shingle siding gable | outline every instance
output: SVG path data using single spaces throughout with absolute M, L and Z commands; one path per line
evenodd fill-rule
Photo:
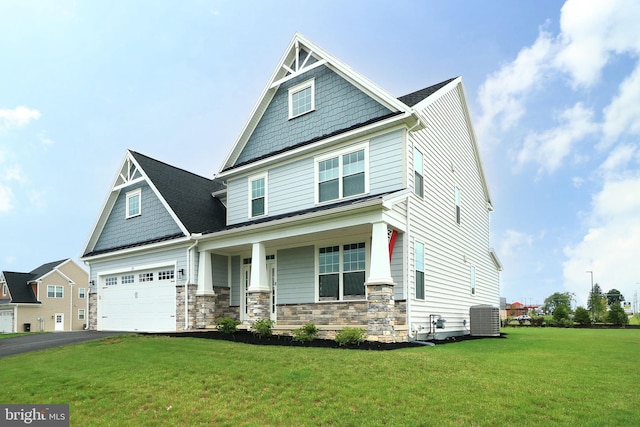
M 300 143 L 325 135 L 329 135 L 341 130 L 388 115 L 393 112 L 327 67 L 322 65 L 282 84 L 278 89 L 272 100 L 235 163 L 243 163 L 295 146 Z M 315 82 L 315 111 L 289 120 L 288 105 L 288 89 L 313 78 Z
M 130 245 L 140 242 L 148 241 L 169 235 L 173 235 L 181 232 L 180 228 L 162 204 L 148 184 L 142 183 L 122 190 L 115 203 L 109 217 L 93 250 L 98 251 Z M 126 205 L 126 192 L 141 188 L 142 200 L 141 216 L 126 219 L 125 213 Z

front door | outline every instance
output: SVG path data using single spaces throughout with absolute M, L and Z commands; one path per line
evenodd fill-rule
M 54 331 L 64 331 L 64 314 L 62 313 L 57 313 L 54 315 L 55 323 Z
M 277 302 L 276 281 L 277 276 L 276 273 L 276 267 L 275 256 L 270 256 L 272 257 L 267 257 L 267 265 L 266 263 L 267 270 L 267 274 L 268 282 L 270 286 L 271 290 L 270 319 L 275 322 L 277 320 L 276 316 L 277 312 Z
M 247 320 L 249 307 L 248 300 L 248 290 L 250 285 L 251 273 L 251 258 L 245 258 L 243 261 L 241 271 L 241 320 Z M 267 283 L 269 283 L 271 291 L 270 306 L 270 319 L 276 322 L 276 263 L 274 255 L 269 255 L 266 260 L 267 278 Z

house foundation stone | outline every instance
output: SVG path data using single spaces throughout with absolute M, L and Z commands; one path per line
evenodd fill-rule
M 396 314 L 393 293 L 393 283 L 373 283 L 367 285 L 368 294 L 367 303 L 367 330 L 368 340 L 372 341 L 389 342 L 396 342 L 395 324 Z

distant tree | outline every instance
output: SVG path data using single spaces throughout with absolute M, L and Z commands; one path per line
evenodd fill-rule
M 610 306 L 610 310 L 607 314 L 607 322 L 618 326 L 622 326 L 628 324 L 629 320 L 628 315 L 624 312 L 624 308 L 621 305 L 619 301 L 614 303 Z
M 581 306 L 580 306 L 576 308 L 574 315 L 574 321 L 579 324 L 582 325 L 587 325 L 591 324 L 591 314 L 588 310 Z
M 567 306 L 563 305 L 558 305 L 555 309 L 553 313 L 553 320 L 559 323 L 566 319 L 568 319 L 571 312 L 571 311 Z
M 556 292 L 544 300 L 544 310 L 549 313 L 554 313 L 557 307 L 563 306 L 566 307 L 569 312 L 571 311 L 571 301 L 573 297 L 573 294 L 568 292 L 560 293 L 561 292 Z
M 608 290 L 610 291 L 606 294 L 607 304 L 609 306 L 613 306 L 611 305 L 617 302 L 620 303 L 624 301 L 625 300 L 623 295 L 622 295 L 620 291 L 614 288 L 615 289 Z
M 604 320 L 606 313 L 606 298 L 602 292 L 600 286 L 596 283 L 593 288 L 592 292 L 590 294 L 588 302 L 588 310 L 592 313 L 594 317 L 596 322 L 600 322 Z

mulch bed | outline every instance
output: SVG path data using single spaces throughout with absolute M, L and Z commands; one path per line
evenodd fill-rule
M 420 347 L 426 345 L 415 342 L 384 343 L 372 341 L 366 341 L 359 345 L 349 346 L 339 346 L 336 341 L 327 339 L 315 339 L 309 342 L 301 342 L 293 340 L 293 336 L 273 335 L 270 337 L 261 337 L 249 331 L 243 330 L 239 330 L 232 334 L 227 334 L 216 331 L 192 331 L 173 333 L 147 333 L 144 335 L 158 335 L 174 337 L 185 337 L 223 340 L 255 345 L 270 345 L 300 347 L 312 347 L 369 350 L 374 350 L 378 351 L 389 350 L 394 350 L 403 348 Z M 430 342 L 437 345 L 464 341 L 473 339 L 496 338 L 505 338 L 505 333 L 498 337 L 473 337 L 469 335 L 454 337 L 449 338 L 445 340 L 435 340 Z

